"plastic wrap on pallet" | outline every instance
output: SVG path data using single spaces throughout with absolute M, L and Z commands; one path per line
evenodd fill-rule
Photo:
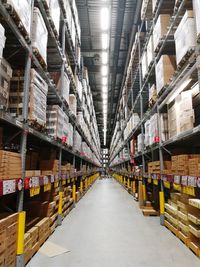
M 192 10 L 186 10 L 186 11 L 179 25 L 178 26 L 176 31 L 174 35 L 175 39 L 176 53 L 176 59 L 178 65 L 182 59 L 191 48 L 195 48 L 196 44 L 196 38 L 195 25 L 195 21 Z
M 32 44 L 33 50 L 36 50 L 42 58 L 46 64 L 47 62 L 47 49 L 48 33 L 47 29 L 41 14 L 38 8 L 34 8 L 33 22 L 32 37 Z
M 196 24 L 196 28 L 197 36 L 200 37 L 200 1 L 198 0 L 193 0 L 193 8 L 195 16 Z
M 73 114 L 75 116 L 76 116 L 77 110 L 77 100 L 75 95 L 74 94 L 70 94 L 69 97 L 69 108 Z
M 146 75 L 148 70 L 147 61 L 147 53 L 145 50 L 144 53 L 143 53 L 141 61 L 143 62 L 141 62 L 142 64 L 142 74 L 143 80 Z
M 68 114 L 63 113 L 63 135 L 62 139 L 63 143 L 68 143 L 68 138 L 69 124 L 69 119 L 67 115 Z
M 53 105 L 47 107 L 47 130 L 48 134 L 54 138 L 55 139 L 62 139 L 63 135 L 63 128 L 64 114 L 62 110 L 59 106 L 55 105 Z
M 150 119 L 149 131 L 150 133 L 150 145 L 154 144 L 156 141 L 156 137 L 160 136 L 159 135 L 158 126 L 158 115 L 157 113 L 153 115 Z
M 161 91 L 163 87 L 167 85 L 170 81 L 171 78 L 174 73 L 176 66 L 176 61 L 175 56 L 167 55 L 162 55 L 160 59 L 156 65 L 156 83 L 157 95 Z
M 142 20 L 146 19 L 150 19 L 152 16 L 152 0 L 144 0 L 142 1 L 141 14 L 141 18 Z
M 147 148 L 150 144 L 150 120 L 147 120 L 144 125 L 145 131 L 145 136 L 144 143 Z
M 6 3 L 12 6 L 20 20 L 21 20 L 22 24 L 24 27 L 28 35 L 30 36 L 31 18 L 31 12 L 32 4 L 32 0 L 5 0 Z
M 149 101 L 151 104 L 156 102 L 157 98 L 157 92 L 155 84 L 153 84 L 149 89 Z
M 166 113 L 161 113 L 160 116 L 160 123 L 161 135 L 161 139 L 164 143 L 167 139 L 168 141 L 169 136 L 168 125 L 168 114 Z
M 60 23 L 60 10 L 59 1 L 57 0 L 49 0 L 49 5 L 50 15 L 54 23 L 54 25 L 58 35 L 59 35 Z
M 80 152 L 82 151 L 81 144 L 82 146 L 82 140 L 81 135 L 77 132 L 79 131 L 75 131 L 74 138 L 74 150 Z
M 78 95 L 80 100 L 82 101 L 83 93 L 83 88 L 82 84 L 77 75 L 75 77 L 75 82 Z
M 140 152 L 141 152 L 143 148 L 142 149 L 142 145 L 144 137 L 142 134 L 139 134 L 137 137 L 137 151 Z
M 151 35 L 147 46 L 147 66 L 149 67 L 152 62 L 154 59 L 154 52 L 153 39 L 153 35 Z
M 5 30 L 1 24 L 0 25 L 0 60 L 1 60 L 3 56 L 3 52 L 5 45 L 6 38 L 5 35 Z
M 71 147 L 73 147 L 73 130 L 74 132 L 72 124 L 70 122 L 68 125 L 68 135 L 67 144 Z
M 7 109 L 8 105 L 9 97 L 10 86 L 10 82 L 12 77 L 12 71 L 11 67 L 6 60 L 2 58 L 0 64 L 0 106 L 1 106 Z
M 167 33 L 170 20 L 170 15 L 166 14 L 160 14 L 158 18 L 155 25 L 153 33 L 153 37 L 154 51 L 157 49 L 159 43 L 166 33 Z

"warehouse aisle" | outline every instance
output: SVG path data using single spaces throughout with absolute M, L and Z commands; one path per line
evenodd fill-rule
M 138 203 L 117 183 L 113 179 L 98 180 L 96 183 L 77 205 L 77 206 L 64 221 L 61 227 L 58 227 L 55 232 L 49 239 L 49 240 L 70 250 L 70 252 L 54 258 L 49 258 L 39 252 L 34 257 L 27 266 L 30 267 L 123 267 L 186 267 L 190 266 L 195 267 L 199 267 L 200 262 L 193 253 L 165 228 L 159 225 L 159 218 L 155 217 L 143 217 L 138 207 Z

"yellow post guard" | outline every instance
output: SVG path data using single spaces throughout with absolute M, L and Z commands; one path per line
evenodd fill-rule
M 165 206 L 164 208 L 165 201 L 164 196 L 164 192 L 159 192 L 160 204 L 160 213 L 163 214 L 164 214 Z
M 26 212 L 24 211 L 20 212 L 19 211 L 18 218 L 18 228 L 17 245 L 17 255 L 22 255 L 24 252 L 24 238 L 25 228 L 25 224 Z
M 62 211 L 63 199 L 63 192 L 59 192 L 59 200 L 58 213 L 60 215 L 62 215 Z
M 75 202 L 76 200 L 76 185 L 74 184 L 73 186 L 72 197 Z
M 81 180 L 80 185 L 80 192 L 83 193 L 83 182 Z
M 146 185 L 144 184 L 142 185 L 143 191 L 143 198 L 145 202 L 146 200 Z

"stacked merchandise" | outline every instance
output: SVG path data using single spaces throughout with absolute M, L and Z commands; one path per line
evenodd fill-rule
M 40 160 L 40 168 L 42 172 L 42 175 L 47 175 L 47 173 L 54 174 L 58 174 L 59 172 L 59 160 Z
M 79 131 L 75 131 L 74 142 L 74 150 L 81 153 L 82 149 L 81 147 L 82 143 L 82 139 L 79 133 L 77 132 Z
M 144 149 L 143 148 L 144 136 L 141 134 L 140 133 L 137 137 L 137 151 L 140 152 Z
M 73 207 L 72 191 L 72 190 L 71 186 L 67 186 L 69 187 L 65 187 L 63 190 L 63 215 L 66 216 L 67 216 Z
M 72 124 L 70 123 L 68 123 L 68 133 L 67 144 L 71 147 L 73 147 L 74 142 L 73 141 L 73 134 L 74 130 Z
M 30 123 L 39 125 L 45 127 L 46 123 L 46 112 L 47 100 L 48 86 L 44 80 L 41 77 L 34 69 L 31 69 L 30 81 L 28 109 L 28 119 Z M 24 96 L 23 90 L 24 82 L 24 74 L 19 71 L 15 71 L 13 77 L 11 81 L 10 93 L 9 104 L 9 108 L 10 112 L 13 117 L 17 117 L 22 119 L 23 98 Z
M 50 15 L 53 21 L 53 22 L 57 35 L 59 35 L 60 23 L 60 10 L 59 1 L 57 0 L 47 0 L 48 3 L 47 3 L 49 7 Z
M 195 20 L 193 16 L 193 11 L 187 10 L 186 10 L 185 14 L 182 19 L 178 26 L 176 31 L 174 35 L 175 39 L 176 51 L 176 57 L 177 65 L 180 63 L 183 58 L 187 53 L 190 49 L 195 49 L 196 43 L 195 24 Z
M 77 75 L 75 77 L 75 83 L 77 92 L 80 100 L 82 101 L 83 95 L 83 88 L 82 84 Z
M 2 60 L 3 56 L 3 52 L 5 45 L 6 39 L 5 34 L 5 30 L 1 24 L 0 25 L 0 60 Z
M 197 31 L 197 36 L 199 39 L 200 35 L 200 2 L 197 0 L 193 0 L 193 8 L 195 16 L 196 25 Z
M 192 91 L 190 90 L 188 91 L 182 92 L 169 107 L 168 112 L 168 122 L 169 134 L 169 138 L 173 137 L 181 133 L 182 132 L 192 129 L 194 127 L 195 119 L 193 106 L 192 99 Z
M 149 162 L 148 165 L 148 173 L 151 174 L 157 174 L 161 173 L 161 170 L 160 161 L 155 161 L 153 162 Z M 163 169 L 162 173 L 165 174 L 170 174 L 171 172 L 171 167 L 172 169 L 171 165 L 172 165 L 171 161 L 164 161 L 163 164 Z
M 24 0 L 23 2 L 19 0 L 4 0 L 7 4 L 11 6 L 14 11 L 15 14 L 16 12 L 16 16 L 14 17 L 19 17 L 21 22 L 21 25 L 23 25 L 23 27 L 26 33 L 26 35 L 30 36 L 31 20 L 31 11 L 32 7 L 31 2 L 30 0 Z
M 166 14 L 162 14 L 160 15 L 159 15 L 154 28 L 153 33 L 153 37 L 154 51 L 158 51 L 157 50 L 160 44 L 162 39 L 163 39 L 166 34 L 168 30 L 168 28 L 170 21 L 170 15 Z
M 47 107 L 47 133 L 52 137 L 55 139 L 62 139 L 63 135 L 63 129 L 64 113 L 60 107 L 56 105 L 52 105 Z
M 124 139 L 126 140 L 133 129 L 135 129 L 135 128 L 139 122 L 140 121 L 139 117 L 137 113 L 133 113 L 133 114 L 129 120 L 126 127 L 124 131 Z
M 76 116 L 77 112 L 77 100 L 75 95 L 71 94 L 69 96 L 69 108 L 73 115 Z
M 142 76 L 143 80 L 144 80 L 147 74 L 148 70 L 147 54 L 147 53 L 145 50 L 144 52 L 141 59 L 142 67 Z
M 47 64 L 47 46 L 48 36 L 48 32 L 41 14 L 38 8 L 35 7 L 34 9 L 33 20 L 32 38 L 32 44 L 33 50 L 42 59 L 43 63 Z
M 151 35 L 149 39 L 149 41 L 147 45 L 147 68 L 149 68 L 152 63 L 154 59 L 154 48 L 153 39 L 153 35 Z
M 17 238 L 18 218 L 18 214 L 2 213 L 0 215 L 0 252 L 1 250 L 0 259 L 0 266 L 4 266 L 15 267 L 16 265 L 16 254 Z
M 12 70 L 10 66 L 5 59 L 1 58 L 0 67 L 0 108 L 1 106 L 6 109 L 8 108 L 9 93 L 10 89 L 10 84 L 12 76 Z
M 157 92 L 156 87 L 154 84 L 150 87 L 149 92 L 149 106 L 153 105 L 156 101 L 157 99 Z
M 64 116 L 63 123 L 63 131 L 62 142 L 65 143 L 63 144 L 68 143 L 68 138 L 69 124 L 69 119 L 67 115 L 63 112 L 63 118 Z
M 160 58 L 160 59 L 156 65 L 156 84 L 157 94 L 159 94 L 162 89 L 169 83 L 171 78 L 175 71 L 176 67 L 176 61 L 175 56 L 169 55 L 162 55 Z
M 21 155 L 18 153 L 10 152 L 2 150 L 0 150 L 0 179 L 9 179 L 18 178 L 22 178 L 22 174 Z
M 151 138 L 150 133 L 150 120 L 147 120 L 144 125 L 145 132 L 144 143 L 145 147 L 148 147 L 150 144 L 150 136 Z
M 150 134 L 149 145 L 150 145 L 154 144 L 157 140 L 157 137 L 159 137 L 158 126 L 158 115 L 157 113 L 155 114 L 150 118 L 149 129 L 149 136 Z
M 70 81 L 68 76 L 67 73 L 64 73 L 63 79 L 63 83 L 62 85 L 61 80 L 60 73 L 58 72 L 52 72 L 51 75 L 52 79 L 53 79 L 56 86 L 57 91 L 58 91 L 60 96 L 69 104 L 69 97 L 70 85 Z
M 172 174 L 179 175 L 183 175 L 183 176 L 187 175 L 194 176 L 199 176 L 200 172 L 200 155 L 196 154 L 184 154 L 182 155 L 172 156 Z

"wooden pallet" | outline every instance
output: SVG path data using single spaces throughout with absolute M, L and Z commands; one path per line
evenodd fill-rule
M 191 241 L 191 239 L 183 233 L 180 231 L 178 231 L 177 236 L 186 246 L 189 246 L 189 244 Z
M 198 257 L 200 258 L 200 246 L 194 242 L 192 241 L 190 242 L 189 242 L 188 246 L 191 251 Z
M 172 224 L 165 220 L 164 223 L 165 227 L 169 229 L 167 230 L 169 230 L 176 236 L 178 236 L 178 229 L 173 226 Z
M 177 71 L 180 71 L 183 67 L 186 62 L 188 62 L 189 58 L 192 56 L 195 51 L 195 48 L 194 47 L 190 47 L 184 56 L 179 63 L 177 67 Z
M 34 47 L 33 49 L 33 53 L 41 65 L 46 72 L 47 70 L 47 65 L 43 58 L 39 52 L 38 49 Z
M 159 214 L 156 210 L 152 208 L 148 208 L 144 207 L 142 210 L 143 215 L 146 216 L 158 216 Z

